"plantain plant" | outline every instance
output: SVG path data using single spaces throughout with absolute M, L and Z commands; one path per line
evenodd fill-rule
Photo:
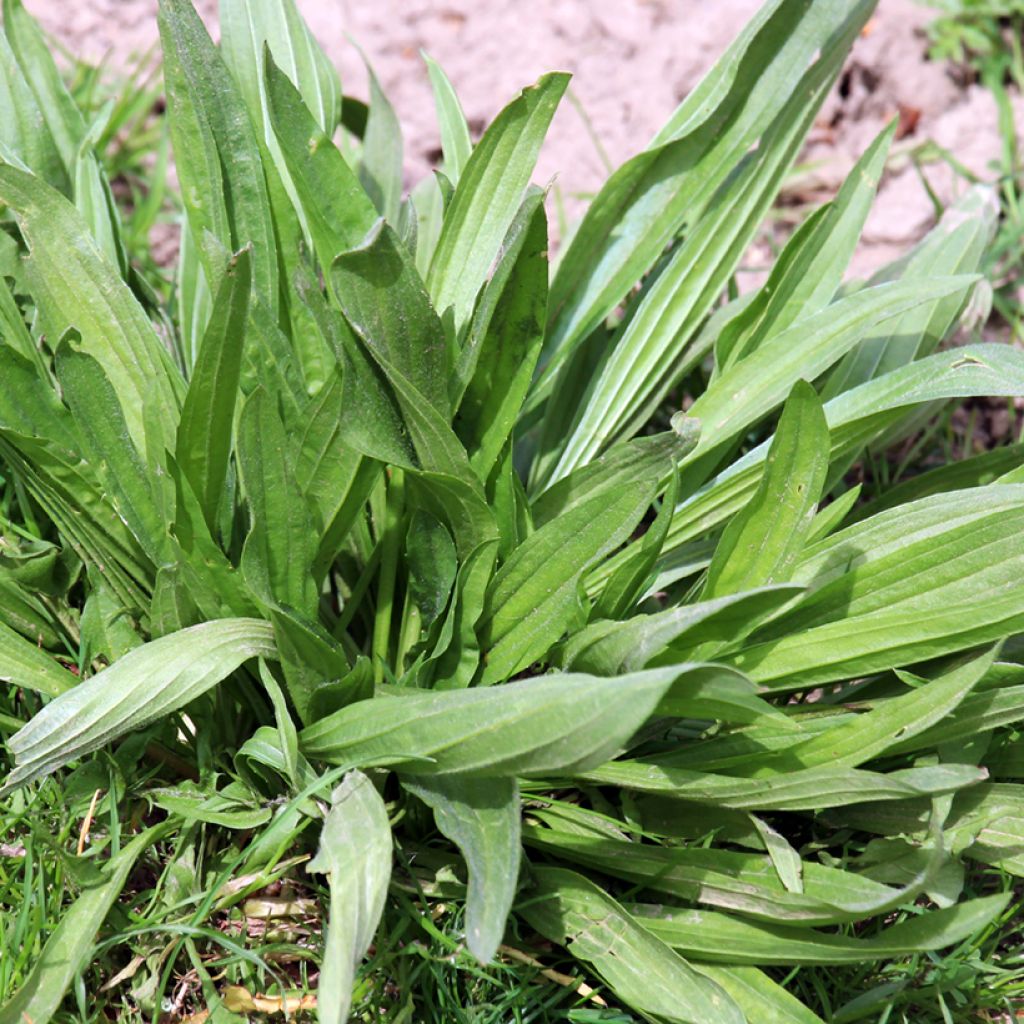
M 85 123 L 21 0 L 3 0 L 1 123 L 0 450 L 8 495 L 0 574 L 0 672 L 29 719 L 9 739 L 5 798 L 30 811 L 75 765 L 114 764 L 129 779 L 109 813 L 135 823 L 132 841 L 116 845 L 94 824 L 93 870 L 0 1017 L 43 1024 L 56 1013 L 140 858 L 162 850 L 178 881 L 157 886 L 149 906 L 171 944 L 146 969 L 165 976 L 186 953 L 208 983 L 191 941 L 210 916 L 296 868 L 325 878 L 328 901 L 317 988 L 320 1020 L 341 1023 L 391 887 L 464 902 L 465 946 L 486 965 L 511 928 L 565 947 L 616 1001 L 649 1020 L 720 1024 L 820 1021 L 786 986 L 777 967 L 869 961 L 938 949 L 968 938 L 1004 910 L 1006 894 L 962 900 L 963 865 L 978 862 L 1024 875 L 1024 789 L 1017 726 L 1024 718 L 1024 474 L 1017 444 L 861 494 L 850 469 L 933 423 L 952 402 L 974 396 L 1024 396 L 1024 353 L 996 344 L 939 345 L 986 294 L 978 274 L 997 216 L 989 193 L 971 190 L 914 250 L 867 281 L 843 281 L 887 156 L 892 127 L 868 148 L 837 195 L 794 231 L 761 287 L 738 294 L 734 277 L 873 3 L 866 0 L 770 0 L 647 147 L 613 173 L 554 257 L 534 163 L 569 76 L 550 73 L 512 100 L 474 145 L 450 81 L 429 61 L 443 148 L 442 167 L 404 197 L 398 120 L 372 74 L 368 108 L 350 99 L 290 0 L 221 0 L 219 48 L 187 0 L 161 0 L 159 19 L 170 135 L 183 215 L 174 301 L 166 306 L 136 270 L 95 144 L 103 125 Z M 182 858 L 195 830 L 219 837 L 208 864 Z M 863 936 L 844 926 L 900 912 L 906 919 Z

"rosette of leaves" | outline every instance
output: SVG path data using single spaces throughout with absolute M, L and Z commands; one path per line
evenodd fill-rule
M 153 765 L 121 798 L 162 808 L 170 828 L 246 833 L 230 869 L 242 877 L 270 877 L 286 853 L 318 848 L 308 869 L 328 877 L 329 910 L 320 965 L 320 1019 L 340 1022 L 392 885 L 445 883 L 465 905 L 465 943 L 486 964 L 510 924 L 564 946 L 622 1003 L 648 1019 L 708 1023 L 819 1020 L 781 985 L 777 966 L 868 961 L 940 948 L 969 936 L 1003 909 L 1004 896 L 959 901 L 962 863 L 976 861 L 1019 872 L 1024 800 L 1019 769 L 1014 726 L 1024 718 L 1024 675 L 1015 636 L 1024 629 L 1024 486 L 1018 445 L 966 459 L 864 497 L 848 483 L 852 465 L 932 423 L 950 403 L 972 396 L 1024 396 L 1024 354 L 990 343 L 939 350 L 970 300 L 996 216 L 990 195 L 972 190 L 911 253 L 866 281 L 843 281 L 887 156 L 891 128 L 870 145 L 838 194 L 799 225 L 760 287 L 737 294 L 734 277 L 873 3 L 770 0 L 649 144 L 610 176 L 552 262 L 543 192 L 529 180 L 569 76 L 549 73 L 512 100 L 474 145 L 451 84 L 431 61 L 444 163 L 405 197 L 398 120 L 373 76 L 368 108 L 350 100 L 290 0 L 221 0 L 219 48 L 187 0 L 161 0 L 160 19 L 169 124 L 184 216 L 175 302 L 165 309 L 133 270 L 100 160 L 36 28 L 17 0 L 5 0 L 1 196 L 6 208 L 0 311 L 0 450 L 25 538 L 0 552 L 0 664 L 8 684 L 38 694 L 37 711 L 9 740 L 6 794 L 24 787 L 29 801 L 94 752 Z M 74 906 L 76 928 L 55 932 L 0 1021 L 49 1019 L 82 965 L 135 857 L 166 828 L 118 852 Z M 938 905 L 863 938 L 843 928 L 910 906 L 921 896 Z M 164 910 L 166 927 L 201 923 L 221 888 Z M 843 853 L 849 835 L 882 836 L 853 858 Z

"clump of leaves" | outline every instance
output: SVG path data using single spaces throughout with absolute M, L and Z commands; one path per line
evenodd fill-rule
M 1024 354 L 992 344 L 938 351 L 971 296 L 996 217 L 990 194 L 976 189 L 911 253 L 867 282 L 842 282 L 885 160 L 891 129 L 871 145 L 838 195 L 797 229 L 762 289 L 726 301 L 731 279 L 873 3 L 770 1 L 649 145 L 610 176 L 551 272 L 543 193 L 529 179 L 568 76 L 550 73 L 507 105 L 474 147 L 450 83 L 433 63 L 444 167 L 403 199 L 398 121 L 373 78 L 368 112 L 344 98 L 337 77 L 290 2 L 221 0 L 222 45 L 216 48 L 188 0 L 162 0 L 160 16 L 169 123 L 185 217 L 175 304 L 164 309 L 126 259 L 117 212 L 80 116 L 19 0 L 5 0 L 6 117 L 0 195 L 8 210 L 0 292 L 0 449 L 25 527 L 2 551 L 1 674 L 46 702 L 7 743 L 14 763 L 3 791 L 30 808 L 73 763 L 110 765 L 109 816 L 160 822 L 114 843 L 98 831 L 84 888 L 0 1017 L 48 1021 L 94 949 L 93 938 L 147 845 L 164 843 L 169 863 L 149 897 L 149 930 L 172 938 L 136 972 L 134 998 L 151 1007 L 178 956 L 189 959 L 211 1008 L 221 999 L 196 941 L 219 942 L 235 965 L 253 957 L 207 922 L 307 861 L 330 904 L 317 990 L 320 1019 L 342 1022 L 389 890 L 437 892 L 464 904 L 465 945 L 486 964 L 511 926 L 562 946 L 644 1018 L 720 1024 L 819 1020 L 779 980 L 778 966 L 862 962 L 935 950 L 963 940 L 1003 912 L 1005 894 L 960 900 L 963 862 L 974 860 L 1019 872 L 1024 800 L 1021 776 L 1015 725 L 1023 719 L 1024 488 L 1019 447 L 938 469 L 861 504 L 843 481 L 864 450 L 914 431 L 960 397 L 1024 395 Z M 663 432 L 647 433 L 653 414 L 679 389 L 695 399 Z M 860 935 L 844 927 L 904 909 L 903 922 Z

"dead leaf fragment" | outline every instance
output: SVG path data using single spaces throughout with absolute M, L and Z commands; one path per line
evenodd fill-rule
M 299 1011 L 314 1010 L 317 1005 L 316 996 L 311 994 L 291 994 L 283 996 L 270 996 L 250 993 L 244 986 L 227 986 L 222 992 L 222 1002 L 229 1011 L 236 1013 L 259 1013 L 270 1014 L 279 1013 L 290 1015 Z

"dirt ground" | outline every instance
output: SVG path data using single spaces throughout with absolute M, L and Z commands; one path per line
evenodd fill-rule
M 340 68 L 347 92 L 366 96 L 366 75 L 352 39 L 364 49 L 398 112 L 406 133 L 406 166 L 409 185 L 425 173 L 438 148 L 431 92 L 419 51 L 424 48 L 445 67 L 460 96 L 472 128 L 478 132 L 516 91 L 550 69 L 571 70 L 575 102 L 562 102 L 538 168 L 537 181 L 556 179 L 570 211 L 580 207 L 572 198 L 593 192 L 607 175 L 605 159 L 616 165 L 643 146 L 759 5 L 759 0 L 529 0 L 515 5 L 494 0 L 299 0 L 299 5 L 326 50 Z M 840 86 L 822 112 L 805 155 L 811 169 L 800 177 L 798 198 L 827 198 L 857 156 L 890 118 L 900 116 L 903 132 L 896 155 L 930 139 L 953 150 L 964 165 L 982 178 L 990 177 L 1000 147 L 995 104 L 981 87 L 958 84 L 948 66 L 928 62 L 923 27 L 935 14 L 917 0 L 880 0 L 877 12 L 851 56 Z M 121 63 L 156 43 L 156 0 L 26 0 L 26 4 L 71 51 L 86 58 Z M 853 270 L 861 274 L 892 258 L 923 234 L 934 221 L 933 206 L 913 166 L 897 158 L 883 183 Z M 964 187 L 948 167 L 938 162 L 928 166 L 928 180 L 941 199 L 948 200 Z M 202 15 L 216 31 L 216 0 L 197 0 Z M 1017 97 L 1017 121 L 1024 133 L 1024 103 Z

